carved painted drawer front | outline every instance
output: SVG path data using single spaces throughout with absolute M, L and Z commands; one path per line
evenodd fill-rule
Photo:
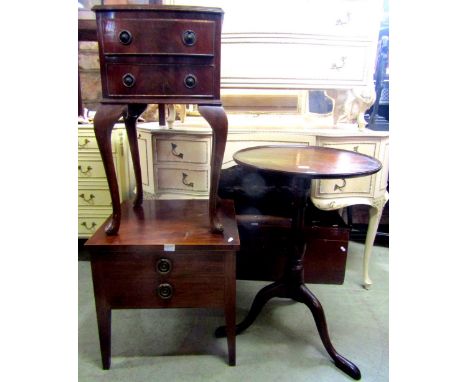
M 188 163 L 204 165 L 209 164 L 209 148 L 208 146 L 210 142 L 208 139 L 202 140 L 192 139 L 188 138 L 182 139 L 174 137 L 174 139 L 158 138 L 155 143 L 155 162 L 160 163 Z
M 97 159 L 86 159 L 80 160 L 79 158 L 78 163 L 78 178 L 105 178 L 105 172 L 103 164 L 101 160 Z
M 209 173 L 208 169 L 201 169 L 199 170 L 193 169 L 167 168 L 159 167 L 154 169 L 157 180 L 157 187 L 159 192 L 180 192 L 184 193 L 201 192 L 207 192 L 209 188 Z
M 319 180 L 318 195 L 315 196 L 321 196 L 332 195 L 336 197 L 340 195 L 347 196 L 353 195 L 358 196 L 371 196 L 374 191 L 375 175 L 370 176 L 356 178 L 344 179 Z M 377 142 L 366 143 L 360 142 L 333 141 L 333 140 L 329 142 L 325 141 L 320 142 L 320 146 L 353 151 L 374 157 L 377 157 Z
M 108 215 L 104 216 L 98 216 L 78 217 L 78 235 L 81 237 L 88 237 L 92 235 L 103 223 L 107 219 Z M 109 214 L 112 212 L 109 210 Z
M 78 205 L 87 207 L 92 206 L 100 206 L 111 207 L 111 202 L 110 193 L 108 189 L 100 190 L 94 189 L 96 190 L 92 190 L 78 189 Z
M 91 236 L 96 230 L 112 212 L 111 200 L 104 168 L 95 137 L 93 128 L 90 124 L 89 126 L 80 126 L 78 129 L 78 188 L 77 192 L 78 212 L 78 233 L 79 237 L 86 238 Z M 120 196 L 122 200 L 128 197 L 128 184 L 126 178 L 128 174 L 126 160 L 127 162 L 126 150 L 124 150 L 124 140 L 125 132 L 122 124 L 112 132 L 112 149 L 116 171 L 119 183 L 122 187 Z

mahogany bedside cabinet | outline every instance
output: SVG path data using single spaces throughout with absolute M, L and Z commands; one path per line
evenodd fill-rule
M 102 90 L 102 99 L 94 118 L 94 126 L 97 143 L 101 154 L 110 190 L 113 213 L 105 228 L 107 235 L 116 235 L 119 230 L 121 215 L 118 187 L 111 149 L 111 132 L 116 121 L 122 116 L 126 127 L 136 180 L 136 197 L 134 203 L 138 207 L 142 202 L 143 196 L 140 162 L 136 131 L 136 121 L 148 104 L 196 104 L 201 115 L 207 120 L 213 131 L 209 202 L 210 224 L 213 232 L 221 232 L 223 227 L 216 215 L 218 184 L 227 136 L 228 121 L 220 99 L 220 58 L 223 11 L 219 8 L 159 5 L 107 5 L 93 7 L 96 16 Z
M 228 360 L 229 365 L 235 365 L 235 311 L 236 289 L 235 254 L 240 247 L 233 202 L 225 200 L 219 202 L 218 216 L 224 228 L 222 234 L 211 231 L 207 200 L 144 200 L 140 207 L 134 207 L 130 201 L 123 202 L 121 206 L 121 223 L 119 235 L 106 235 L 104 223 L 85 244 L 91 255 L 91 264 L 103 369 L 110 369 L 111 351 L 111 309 L 190 308 L 223 308 L 227 330 Z

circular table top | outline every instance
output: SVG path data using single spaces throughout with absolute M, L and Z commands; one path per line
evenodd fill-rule
M 287 174 L 293 174 L 318 179 L 324 179 L 349 178 L 370 175 L 379 171 L 382 166 L 381 162 L 375 158 L 362 154 L 350 151 L 325 147 L 311 146 L 281 145 L 273 145 L 271 146 L 261 146 L 253 147 L 241 150 L 235 153 L 233 157 L 234 161 L 240 165 L 260 170 L 277 172 Z

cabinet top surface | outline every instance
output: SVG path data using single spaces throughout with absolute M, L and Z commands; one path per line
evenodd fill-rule
M 224 13 L 221 8 L 213 7 L 188 6 L 168 5 L 161 5 L 143 4 L 141 5 L 97 5 L 92 8 L 93 12 L 126 11 L 136 11 L 173 12 L 184 12 L 207 13 L 215 13 L 222 14 Z
M 201 250 L 234 251 L 238 249 L 240 245 L 235 217 L 233 201 L 220 201 L 218 213 L 224 228 L 224 232 L 220 234 L 211 232 L 210 228 L 208 200 L 145 200 L 140 208 L 134 208 L 132 201 L 126 201 L 121 204 L 122 214 L 120 227 L 118 235 L 112 236 L 105 235 L 104 223 L 85 244 L 91 250 L 105 246 L 105 250 L 130 250 L 136 247 L 155 251 Z
M 323 147 L 309 146 L 278 145 L 276 146 L 261 146 L 253 147 L 241 150 L 235 153 L 233 157 L 234 161 L 241 165 L 255 169 L 298 175 L 318 179 L 324 179 L 349 178 L 370 175 L 380 170 L 383 165 L 376 159 L 366 155 L 344 150 Z

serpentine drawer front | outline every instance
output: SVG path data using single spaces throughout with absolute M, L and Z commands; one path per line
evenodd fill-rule
M 179 192 L 202 192 L 206 194 L 209 187 L 209 169 L 189 169 L 169 168 L 159 167 L 156 169 L 157 187 L 160 192 L 172 192 L 170 191 Z

